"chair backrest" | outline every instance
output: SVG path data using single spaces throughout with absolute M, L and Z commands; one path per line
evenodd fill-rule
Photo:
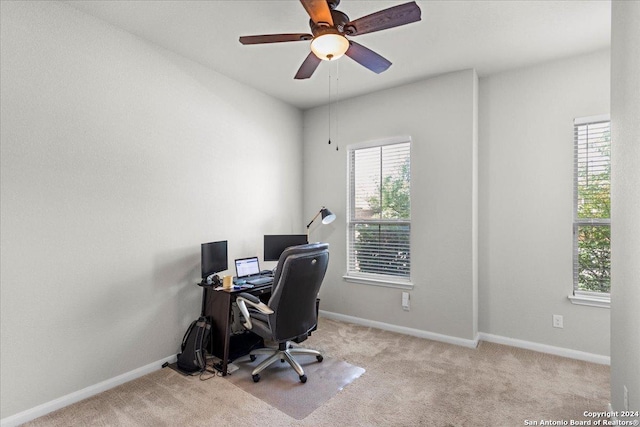
M 296 338 L 305 336 L 317 323 L 316 307 L 316 299 L 327 269 L 329 258 L 328 243 L 313 243 L 289 248 L 282 253 L 279 259 L 272 289 L 272 294 L 268 306 L 275 311 L 268 318 L 273 337 L 277 341 L 292 340 Z

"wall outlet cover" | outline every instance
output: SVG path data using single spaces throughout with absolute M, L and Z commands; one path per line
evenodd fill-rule
M 402 292 L 402 307 L 405 311 L 409 311 L 410 309 L 410 297 L 408 292 Z
M 556 328 L 563 328 L 563 316 L 561 315 L 553 315 L 553 327 Z

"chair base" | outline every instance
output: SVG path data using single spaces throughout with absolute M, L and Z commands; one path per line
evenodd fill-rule
M 284 343 L 280 343 L 278 348 L 262 348 L 253 350 L 249 353 L 251 361 L 255 360 L 256 355 L 268 355 L 269 357 L 260 363 L 252 372 L 252 377 L 254 382 L 258 382 L 260 378 L 259 373 L 261 372 L 278 360 L 284 361 L 286 360 L 299 376 L 301 382 L 305 383 L 307 378 L 300 364 L 295 359 L 293 356 L 298 355 L 306 355 L 315 356 L 318 362 L 322 362 L 323 358 L 322 354 L 316 350 L 299 347 L 295 347 L 289 342 Z

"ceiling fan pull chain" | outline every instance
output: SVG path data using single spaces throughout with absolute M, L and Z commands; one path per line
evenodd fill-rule
M 336 121 L 335 132 L 336 136 L 338 134 L 339 124 L 339 113 L 338 109 L 339 97 L 339 63 L 336 63 L 336 116 Z M 338 143 L 336 143 L 336 151 L 338 151 L 339 147 Z
M 331 110 L 332 106 L 331 101 L 331 64 L 329 64 L 329 85 L 328 83 L 329 91 L 329 95 L 328 116 L 329 120 L 328 127 L 328 132 L 329 136 L 328 141 L 328 145 L 331 145 L 331 123 L 332 125 L 331 116 Z

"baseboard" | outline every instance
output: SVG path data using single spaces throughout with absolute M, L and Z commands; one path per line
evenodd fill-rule
M 11 427 L 20 425 L 77 402 L 95 395 L 160 369 L 164 363 L 172 363 L 176 361 L 176 355 L 171 356 L 149 364 L 118 376 L 61 397 L 51 401 L 0 420 L 0 427 Z
M 320 310 L 319 312 L 320 316 L 332 319 L 380 329 L 428 339 L 432 340 L 461 346 L 471 348 L 476 348 L 478 344 L 478 339 L 466 339 L 412 328 L 390 324 L 382 322 L 331 312 Z
M 605 365 L 610 365 L 610 357 L 559 347 L 516 339 L 485 333 L 479 333 L 475 340 L 466 339 L 390 324 L 322 310 L 318 313 L 324 317 L 331 319 L 348 322 L 418 337 L 438 341 L 470 348 L 476 348 L 480 340 L 484 341 L 560 356 Z
M 506 337 L 480 332 L 479 335 L 480 340 L 529 350 L 580 360 L 605 365 L 610 365 L 610 357 L 591 353 L 543 344 Z

